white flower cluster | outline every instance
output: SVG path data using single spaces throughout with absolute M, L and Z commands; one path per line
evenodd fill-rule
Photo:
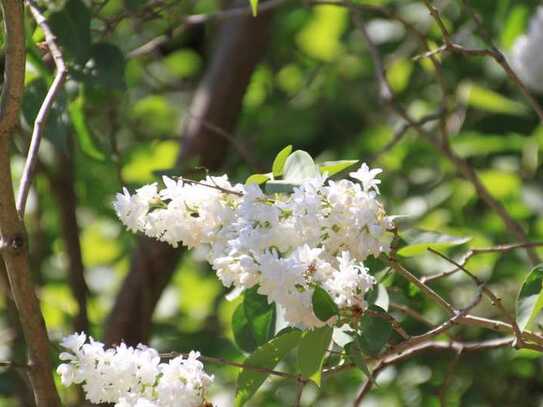
M 181 356 L 172 359 L 167 363 L 160 363 L 160 357 L 156 350 L 140 345 L 135 348 L 122 344 L 114 348 L 105 349 L 103 344 L 87 337 L 84 333 L 70 335 L 64 338 L 61 345 L 70 351 L 61 353 L 60 359 L 66 362 L 58 367 L 57 372 L 61 377 L 62 385 L 82 384 L 87 400 L 93 403 L 115 403 L 115 407 L 195 407 L 203 405 L 205 390 L 214 378 L 206 374 L 200 361 L 198 352 L 191 352 L 186 359 Z
M 512 65 L 514 69 L 524 83 L 533 90 L 537 92 L 543 93 L 543 52 L 541 52 L 541 45 L 543 41 L 543 7 L 538 7 L 536 14 L 531 19 L 528 32 L 517 39 L 513 47 L 512 54 Z
M 139 231 L 175 246 L 179 243 L 204 250 L 210 263 L 225 286 L 233 286 L 240 290 L 258 285 L 258 292 L 267 296 L 269 302 L 276 302 L 284 312 L 285 319 L 292 326 L 307 328 L 323 325 L 312 312 L 312 296 L 315 286 L 319 285 L 327 291 L 339 307 L 365 307 L 364 295 L 375 282 L 362 263 L 369 255 L 377 256 L 389 250 L 392 235 L 386 231 L 393 226 L 377 198 L 380 169 L 371 170 L 364 163 L 359 170 L 350 174 L 357 182 L 346 180 L 326 182 L 325 176 L 307 180 L 290 194 L 266 195 L 258 185 L 231 185 L 226 176 L 215 178 L 209 177 L 200 182 L 164 178 L 165 188 L 159 191 L 157 184 L 143 186 L 132 195 L 125 189 L 123 194 L 118 194 L 114 206 L 119 217 L 129 230 Z

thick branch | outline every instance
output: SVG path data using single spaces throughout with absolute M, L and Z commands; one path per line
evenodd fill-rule
M 22 2 L 17 0 L 1 0 L 6 34 L 6 61 L 2 94 L 0 105 L 0 240 L 4 243 L 1 253 L 6 269 L 11 290 L 28 349 L 29 365 L 29 376 L 32 383 L 36 404 L 40 407 L 56 407 L 61 404 L 52 378 L 52 367 L 49 357 L 49 343 L 46 329 L 29 270 L 28 249 L 23 221 L 18 215 L 15 205 L 10 166 L 9 145 L 12 131 L 17 124 L 24 83 L 25 59 L 25 41 Z
M 70 152 L 57 152 L 57 167 L 53 173 L 48 174 L 50 183 L 58 205 L 61 230 L 63 240 L 68 261 L 68 279 L 73 296 L 78 305 L 78 312 L 74 321 L 73 327 L 76 332 L 88 332 L 89 326 L 87 311 L 87 305 L 88 289 L 84 275 L 84 266 L 82 256 L 80 241 L 79 225 L 76 214 L 77 204 L 77 198 L 75 189 L 74 168 L 72 159 L 69 155 L 73 152 L 73 148 L 70 148 Z

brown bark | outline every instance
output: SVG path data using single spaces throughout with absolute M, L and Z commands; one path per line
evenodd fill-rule
M 29 365 L 28 371 L 36 403 L 40 407 L 55 407 L 61 404 L 52 378 L 52 366 L 49 356 L 49 343 L 43 316 L 35 292 L 29 268 L 29 262 L 27 238 L 23 220 L 18 215 L 15 204 L 10 165 L 9 146 L 13 131 L 17 125 L 24 86 L 25 48 L 25 41 L 23 15 L 23 3 L 19 0 L 2 0 L 2 9 L 5 27 L 6 59 L 4 78 L 0 107 L 0 251 L 7 273 L 10 287 L 27 346 Z
M 76 215 L 77 199 L 75 188 L 74 166 L 71 156 L 73 151 L 65 152 L 57 151 L 57 168 L 55 173 L 51 174 L 50 181 L 59 209 L 59 213 L 61 232 L 64 243 L 68 261 L 68 279 L 72 294 L 78 305 L 78 312 L 75 318 L 73 325 L 76 332 L 88 332 L 89 325 L 87 311 L 87 305 L 88 289 L 84 275 L 84 268 L 80 243 L 79 226 Z
M 220 128 L 229 133 L 233 131 L 240 113 L 244 94 L 254 69 L 261 59 L 267 44 L 271 13 L 267 12 L 256 18 L 248 16 L 237 16 L 225 21 L 218 32 L 216 47 L 211 63 L 195 94 L 182 132 L 180 153 L 177 162 L 177 166 L 182 174 L 191 165 L 200 165 L 212 170 L 219 169 L 228 151 L 228 140 L 213 130 L 214 126 Z M 175 250 L 166 244 L 140 237 L 135 253 L 132 258 L 131 268 L 124 282 L 106 326 L 105 342 L 110 344 L 124 341 L 130 344 L 148 341 L 152 315 L 161 294 L 174 272 L 181 254 L 181 250 Z

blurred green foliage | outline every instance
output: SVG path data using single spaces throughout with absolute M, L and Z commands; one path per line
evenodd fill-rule
M 149 17 L 146 0 L 69 1 L 49 4 L 48 18 L 65 51 L 71 75 L 49 118 L 40 159 L 44 168 L 56 169 L 56 155 L 74 141 L 75 185 L 83 256 L 91 297 L 89 308 L 93 336 L 101 337 L 105 320 L 129 264 L 136 237 L 121 229 L 110 203 L 123 186 L 134 187 L 157 179 L 157 171 L 173 168 L 179 148 L 178 136 L 184 120 L 189 120 L 190 99 L 211 58 L 216 23 L 176 31 L 184 15 L 217 12 L 219 1 L 167 2 Z M 383 170 L 382 194 L 388 213 L 408 216 L 408 226 L 466 239 L 439 247 L 458 255 L 470 248 L 515 241 L 496 214 L 479 199 L 472 185 L 457 176 L 456 168 L 411 130 L 389 152 L 378 154 L 392 139 L 399 123 L 378 100 L 378 88 L 368 50 L 347 9 L 331 6 L 307 7 L 289 1 L 275 12 L 270 43 L 265 58 L 251 77 L 235 137 L 265 170 L 271 168 L 273 157 L 286 144 L 309 151 L 320 162 L 344 159 L 367 161 Z M 451 141 L 452 149 L 471 163 L 490 192 L 528 232 L 530 240 L 543 240 L 543 174 L 540 163 L 543 144 L 543 128 L 521 94 L 494 62 L 483 58 L 448 55 L 440 57 L 455 113 Z M 245 356 L 234 344 L 230 318 L 242 300 L 226 301 L 225 291 L 208 266 L 186 256 L 158 305 L 151 344 L 165 351 L 201 350 L 202 354 L 240 361 Z M 543 368 L 540 357 L 530 352 L 501 349 L 462 355 L 448 386 L 447 406 L 539 406 L 543 401 Z M 59 212 L 46 171 L 38 172 L 27 221 L 43 311 L 53 339 L 70 332 L 77 308 L 66 279 L 66 257 L 60 235 Z M 411 36 L 390 26 L 378 45 L 387 66 L 388 79 L 406 109 L 417 118 L 438 110 L 441 98 L 429 59 L 412 59 L 423 52 Z M 453 354 L 425 353 L 382 372 L 366 406 L 435 406 Z M 512 306 L 516 293 L 530 270 L 524 251 L 517 251 L 502 255 L 492 254 L 471 258 L 467 267 L 501 294 L 507 307 Z M 535 11 L 538 1 L 482 0 L 473 3 L 488 30 L 505 51 L 509 51 Z M 34 43 L 43 40 L 43 33 L 27 15 L 28 50 L 27 83 L 23 104 L 23 129 L 28 132 L 52 77 Z M 324 378 L 321 388 L 307 386 L 303 399 L 305 405 L 340 406 L 351 404 L 364 377 L 361 371 L 352 370 Z M 391 7 L 426 33 L 433 49 L 443 43 L 439 31 L 421 2 L 397 0 L 356 1 Z M 439 311 L 416 288 L 394 276 L 385 278 L 392 302 L 409 305 L 433 323 L 439 323 Z M 272 379 L 256 395 L 251 406 L 282 406 L 292 404 L 296 393 L 295 383 Z M 459 1 L 447 2 L 442 13 L 451 32 L 463 34 L 468 45 L 483 46 Z M 238 368 L 208 365 L 217 378 L 212 395 L 220 406 L 231 405 Z M 459 274 L 435 284 L 435 289 L 461 307 L 474 295 L 470 280 Z M 408 267 L 419 276 L 434 273 L 451 267 L 435 256 L 416 250 L 417 256 L 404 259 Z M 241 183 L 255 170 L 231 147 L 224 170 Z M 0 303 L 1 359 L 10 357 L 9 321 L 4 300 Z M 11 406 L 14 387 L 11 372 L 0 373 L 0 405 Z M 135 49 L 161 36 L 169 38 L 165 46 L 149 54 L 130 56 Z M 493 334 L 475 329 L 452 331 L 471 341 L 490 338 Z M 423 333 L 426 327 L 422 323 L 398 314 L 408 333 Z M 496 316 L 496 311 L 487 303 L 475 308 L 479 315 Z M 14 152 L 13 172 L 20 175 L 22 154 Z M 376 275 L 384 267 L 377 262 L 368 266 Z M 66 401 L 75 399 L 72 390 L 62 389 Z M 366 17 L 369 23 L 383 19 L 377 13 Z M 295 369 L 293 356 L 281 363 Z

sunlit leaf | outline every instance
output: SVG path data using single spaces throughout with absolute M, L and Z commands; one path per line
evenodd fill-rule
M 293 329 L 288 329 L 268 342 L 260 347 L 244 361 L 245 365 L 258 368 L 273 369 L 286 355 L 290 350 L 298 346 L 300 339 L 301 331 Z M 238 377 L 235 401 L 235 407 L 243 406 L 255 393 L 269 375 L 268 373 L 258 371 L 248 368 L 244 368 L 240 373 Z
M 87 123 L 87 117 L 83 109 L 84 103 L 84 98 L 81 95 L 69 104 L 69 113 L 81 151 L 88 156 L 96 160 L 101 161 L 105 160 L 105 156 L 98 146 Z
M 250 2 L 252 13 L 252 15 L 256 17 L 257 15 L 258 9 L 258 5 L 259 1 L 257 0 L 249 0 Z
M 529 329 L 543 308 L 543 264 L 540 264 L 532 269 L 525 279 L 517 296 L 516 307 L 517 322 L 521 330 Z
M 256 184 L 259 185 L 264 183 L 270 179 L 269 175 L 263 174 L 253 174 L 246 179 L 245 184 L 246 185 Z
M 326 326 L 320 328 L 316 328 L 305 332 L 302 336 L 298 349 L 298 365 L 302 376 L 313 381 L 315 383 L 320 386 L 322 366 L 331 340 L 333 331 L 332 327 Z
M 283 176 L 286 181 L 293 183 L 301 183 L 309 179 L 320 176 L 320 172 L 318 167 L 314 162 L 311 156 L 306 151 L 298 150 L 290 154 L 286 160 L 284 165 Z
M 274 177 L 279 177 L 283 175 L 283 169 L 286 161 L 289 155 L 291 154 L 292 150 L 292 145 L 288 145 L 288 146 L 282 149 L 276 156 L 273 162 L 272 167 L 272 172 Z
M 405 246 L 398 250 L 397 254 L 406 257 L 410 257 L 422 254 L 430 248 L 437 250 L 443 250 L 452 247 L 464 244 L 470 240 L 470 237 L 457 237 L 435 232 L 423 231 L 412 231 L 409 233 L 402 234 L 401 236 L 407 243 Z
M 527 18 L 529 16 L 529 12 L 528 8 L 524 5 L 519 4 L 519 5 L 514 6 L 509 15 L 503 29 L 501 36 L 501 42 L 502 46 L 505 50 L 509 50 L 513 45 L 514 42 L 517 38 L 520 35 L 524 32 Z
M 492 90 L 470 83 L 462 83 L 458 89 L 459 97 L 470 106 L 492 113 L 498 113 L 514 115 L 522 115 L 526 113 L 527 109 L 525 105 L 516 101 L 510 99 Z
M 334 161 L 324 162 L 319 165 L 319 169 L 322 174 L 326 174 L 330 177 L 335 175 L 358 163 L 358 160 L 340 160 L 338 161 Z

